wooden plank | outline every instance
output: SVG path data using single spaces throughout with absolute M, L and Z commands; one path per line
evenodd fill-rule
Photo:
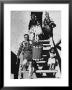
M 39 62 L 35 62 L 38 63 L 45 63 L 47 61 L 37 61 Z
M 37 70 L 36 73 L 52 73 L 57 72 L 57 70 Z

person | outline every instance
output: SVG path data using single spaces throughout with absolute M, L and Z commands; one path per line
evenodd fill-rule
M 48 62 L 49 70 L 54 70 L 55 68 L 56 58 L 55 60 L 56 54 L 53 48 L 52 48 L 49 53 L 50 53 L 50 59 L 49 57 Z
M 29 31 L 31 39 L 32 40 L 38 41 L 39 39 L 39 35 L 42 34 L 42 30 L 41 25 L 39 21 L 40 20 L 38 20 L 36 15 L 32 14 L 31 17 L 31 19 L 29 25 Z
M 29 78 L 31 74 L 31 71 L 32 67 L 31 69 L 32 65 L 31 63 L 32 57 L 32 47 L 30 43 L 29 42 L 29 36 L 30 35 L 26 34 L 24 36 L 24 41 L 20 43 L 22 44 L 20 46 L 17 54 L 17 58 L 21 59 L 20 60 L 19 70 L 18 77 L 19 79 L 23 78 L 24 73 L 21 72 L 24 71 L 22 72 L 26 71 L 28 65 L 29 69 Z M 29 67 L 29 65 L 30 65 L 30 66 Z
M 31 27 L 37 24 L 37 18 L 35 14 L 32 14 L 31 17 L 31 19 L 29 23 L 29 31 Z
M 53 28 L 56 27 L 56 23 L 55 25 L 54 21 L 51 20 L 49 16 L 49 13 L 47 11 L 45 14 L 45 18 L 43 22 L 42 28 L 43 32 L 43 38 L 46 39 L 50 39 L 48 38 L 53 37 Z

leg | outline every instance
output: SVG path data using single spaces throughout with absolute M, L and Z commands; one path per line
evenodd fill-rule
M 20 64 L 19 68 L 18 77 L 18 79 L 21 79 L 21 72 L 22 66 Z
M 50 63 L 50 71 L 52 67 L 52 66 Z
M 26 71 L 27 59 L 24 59 L 22 63 L 23 67 L 22 72 L 23 70 L 23 78 L 26 78 Z
M 33 72 L 32 62 L 29 62 L 29 78 L 32 78 Z
M 52 70 L 54 70 L 54 64 L 52 64 Z
M 27 62 L 27 59 L 24 59 L 22 63 L 20 64 L 19 68 L 18 79 L 24 78 L 22 77 L 23 75 L 22 74 L 26 73 L 21 71 L 25 71 L 25 67 Z

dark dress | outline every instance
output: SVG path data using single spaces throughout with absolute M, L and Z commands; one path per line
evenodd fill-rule
M 49 39 L 51 37 L 53 37 L 53 28 L 57 26 L 56 25 L 53 21 L 48 22 L 45 20 L 44 23 L 46 21 L 46 25 L 45 23 L 44 27 L 42 27 L 43 34 L 42 34 L 38 37 L 42 40 Z

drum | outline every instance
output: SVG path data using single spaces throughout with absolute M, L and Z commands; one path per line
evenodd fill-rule
M 33 46 L 33 48 L 32 53 L 33 51 L 32 58 L 34 60 L 40 60 L 41 58 L 42 50 L 42 46 L 38 45 L 37 46 Z

